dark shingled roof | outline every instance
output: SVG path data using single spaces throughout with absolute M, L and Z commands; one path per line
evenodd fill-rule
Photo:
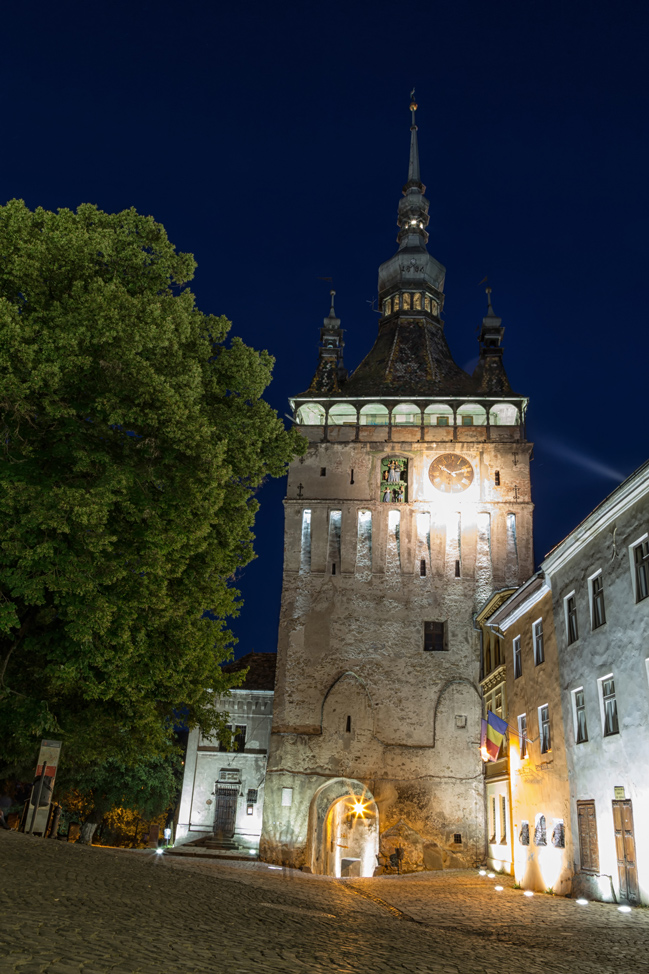
M 457 366 L 453 360 L 441 326 L 422 318 L 411 320 L 396 317 L 382 324 L 375 345 L 344 385 L 343 392 L 344 397 L 365 396 L 459 396 L 473 393 L 475 386 L 470 376 Z
M 275 653 L 257 653 L 253 651 L 238 659 L 222 666 L 223 672 L 232 673 L 248 668 L 248 672 L 243 684 L 236 689 L 262 690 L 274 691 L 276 663 L 277 657 Z

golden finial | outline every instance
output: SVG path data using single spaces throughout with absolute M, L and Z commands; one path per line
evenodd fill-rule
M 417 110 L 418 106 L 416 102 L 415 101 L 415 89 L 414 86 L 410 94 L 411 99 L 410 110 L 413 112 Z

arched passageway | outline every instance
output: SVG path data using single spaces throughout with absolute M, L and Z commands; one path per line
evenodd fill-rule
M 309 839 L 311 868 L 314 873 L 339 877 L 351 876 L 370 877 L 374 875 L 379 847 L 379 824 L 378 809 L 373 797 L 361 782 L 351 779 L 339 778 L 330 780 L 317 791 L 312 800 L 309 819 Z

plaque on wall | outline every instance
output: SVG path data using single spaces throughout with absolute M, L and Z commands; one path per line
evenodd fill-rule
M 614 800 L 625 800 L 625 788 L 622 786 L 614 786 Z
M 228 782 L 240 782 L 241 778 L 241 774 L 240 770 L 236 769 L 221 769 L 219 772 L 219 781 Z

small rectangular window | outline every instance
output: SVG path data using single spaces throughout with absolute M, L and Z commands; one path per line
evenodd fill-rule
M 473 416 L 469 415 L 463 415 L 461 418 L 462 423 L 461 421 L 462 426 L 472 426 L 473 424 Z
M 421 558 L 420 563 L 420 577 L 425 577 L 426 575 L 427 568 L 426 567 L 426 560 Z
M 326 476 L 326 467 L 321 467 L 320 472 L 320 476 Z
M 543 622 L 541 618 L 533 623 L 533 638 L 534 660 L 535 666 L 537 666 L 544 662 Z
M 454 843 L 457 844 L 461 844 L 462 842 L 462 837 L 461 833 L 455 833 L 454 836 Z
M 619 733 L 618 712 L 617 707 L 615 685 L 612 674 L 599 681 L 603 715 L 603 732 L 604 736 L 612 736 Z
M 447 651 L 446 638 L 446 624 L 443 622 L 424 622 L 424 651 Z
M 551 749 L 551 734 L 550 729 L 549 706 L 544 705 L 538 709 L 539 718 L 539 732 L 541 748 L 541 753 L 548 753 Z
M 437 425 L 440 426 L 448 426 L 449 424 L 449 417 L 444 415 L 439 415 L 437 418 Z
M 500 471 L 496 469 L 495 474 L 495 486 L 500 486 Z
M 332 575 L 336 575 L 336 565 L 335 561 L 332 565 L 331 573 Z
M 635 575 L 635 590 L 636 602 L 640 602 L 649 596 L 649 540 L 644 540 L 635 546 L 633 550 Z
M 517 717 L 518 727 L 519 747 L 519 751 L 521 759 L 525 758 L 527 754 L 527 727 L 526 714 L 522 714 Z
M 354 470 L 355 469 L 351 468 L 350 475 L 350 485 L 353 485 L 354 483 Z
M 288 807 L 292 806 L 293 789 L 290 787 L 282 787 L 282 801 L 281 803 L 283 807 Z
M 603 585 L 603 578 L 601 572 L 591 579 L 591 597 L 592 629 L 598 628 L 606 622 Z
M 457 578 L 461 577 L 461 567 L 460 560 L 456 560 L 455 563 L 455 577 Z
M 573 691 L 573 713 L 575 732 L 575 740 L 577 744 L 584 743 L 588 741 L 585 707 L 584 692 L 583 687 Z
M 247 804 L 255 804 L 258 800 L 258 789 L 247 789 Z
M 565 613 L 568 645 L 576 642 L 578 638 L 578 628 L 576 604 L 576 600 L 573 593 L 565 598 Z
M 521 636 L 516 636 L 513 641 L 514 674 L 514 678 L 516 679 L 522 676 L 522 665 L 521 642 Z

